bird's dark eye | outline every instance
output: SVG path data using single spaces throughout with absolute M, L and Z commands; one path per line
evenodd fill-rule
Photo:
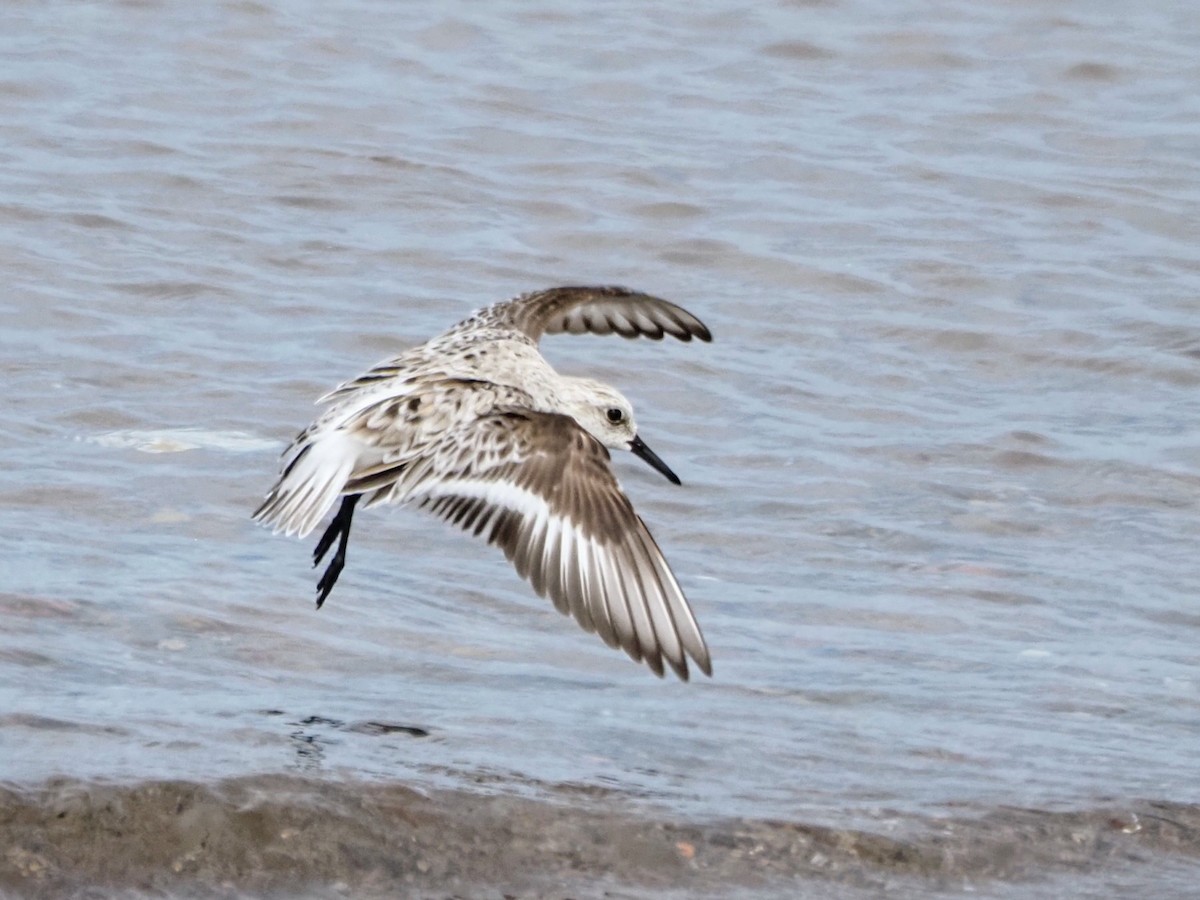
M 618 408 L 609 408 L 607 411 L 607 417 L 610 422 L 614 424 L 618 424 L 622 422 L 624 418 L 623 412 Z

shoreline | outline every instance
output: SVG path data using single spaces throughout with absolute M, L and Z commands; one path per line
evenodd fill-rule
M 677 890 L 686 896 L 801 896 L 835 891 L 839 897 L 909 889 L 914 895 L 968 885 L 977 896 L 990 884 L 1051 879 L 1063 873 L 1098 872 L 1173 862 L 1200 869 L 1200 805 L 1145 801 L 1075 812 L 999 809 L 979 817 L 915 819 L 892 835 L 770 819 L 685 820 L 634 809 L 608 798 L 568 795 L 543 799 L 446 789 L 423 791 L 402 784 L 310 779 L 291 775 L 257 775 L 205 784 L 174 780 L 126 784 L 60 778 L 38 785 L 0 788 L 0 891 L 15 897 L 53 897 L 146 891 L 158 896 L 413 896 L 669 896 Z

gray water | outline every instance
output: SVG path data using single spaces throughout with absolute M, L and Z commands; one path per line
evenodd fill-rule
M 7 401 L 0 405 L 0 780 L 29 786 L 58 775 L 126 781 L 280 773 L 529 794 L 571 785 L 607 790 L 615 802 L 686 818 L 753 816 L 886 831 L 899 821 L 1011 809 L 1082 810 L 1147 801 L 1200 802 L 1200 564 L 1200 63 L 1200 17 L 1192 3 L 925 4 L 854 0 L 768 4 L 394 4 L 293 2 L 9 4 L 0 9 L 0 367 Z M 543 349 L 562 370 L 609 379 L 633 398 L 644 438 L 684 479 L 677 489 L 627 455 L 614 461 L 621 481 L 670 558 L 712 646 L 716 677 L 686 685 L 656 679 L 540 602 L 496 553 L 411 510 L 369 511 L 358 519 L 347 572 L 323 611 L 314 611 L 310 546 L 255 529 L 248 516 L 273 480 L 278 454 L 326 388 L 498 298 L 558 283 L 622 283 L 678 301 L 712 327 L 712 346 L 551 337 Z M 1125 885 L 1135 891 L 1163 876 L 1147 868 Z

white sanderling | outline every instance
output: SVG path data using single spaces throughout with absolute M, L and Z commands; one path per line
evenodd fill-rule
M 328 406 L 283 454 L 282 473 L 253 518 L 288 535 L 307 536 L 341 496 L 341 503 L 313 552 L 315 567 L 337 541 L 337 550 L 317 586 L 319 608 L 342 572 L 355 504 L 412 503 L 502 548 L 521 576 L 566 615 L 662 676 L 664 658 L 681 680 L 688 680 L 688 658 L 711 676 L 711 657 L 690 607 L 662 553 L 611 472 L 608 448 L 628 449 L 677 485 L 681 481 L 638 437 L 630 402 L 612 387 L 594 380 L 558 375 L 536 348 L 542 333 L 585 333 L 712 340 L 706 325 L 674 303 L 620 287 L 557 287 L 525 294 L 479 311 L 442 335 L 382 363 L 317 400 Z

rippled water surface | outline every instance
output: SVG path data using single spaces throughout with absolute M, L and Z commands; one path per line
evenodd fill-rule
M 754 816 L 844 827 L 1009 809 L 1081 810 L 1146 801 L 1200 802 L 1200 437 L 1200 17 L 1190 3 L 899 4 L 868 0 L 763 4 L 391 4 L 351 3 L 13 4 L 0 9 L 0 375 L 0 542 L 0 780 L 30 786 L 51 777 L 212 781 L 261 773 L 524 793 L 535 798 L 566 783 L 678 818 Z M 626 454 L 614 465 L 687 590 L 714 652 L 714 679 L 659 681 L 540 602 L 496 553 L 411 510 L 369 511 L 359 517 L 348 568 L 326 608 L 314 611 L 310 546 L 255 529 L 248 516 L 273 479 L 277 455 L 326 388 L 498 298 L 557 283 L 623 283 L 678 301 L 713 328 L 712 346 L 561 337 L 543 345 L 560 369 L 609 379 L 635 399 L 643 437 L 684 479 L 676 489 Z M 1195 834 L 1182 863 L 1121 877 L 1124 891 L 1195 879 Z

